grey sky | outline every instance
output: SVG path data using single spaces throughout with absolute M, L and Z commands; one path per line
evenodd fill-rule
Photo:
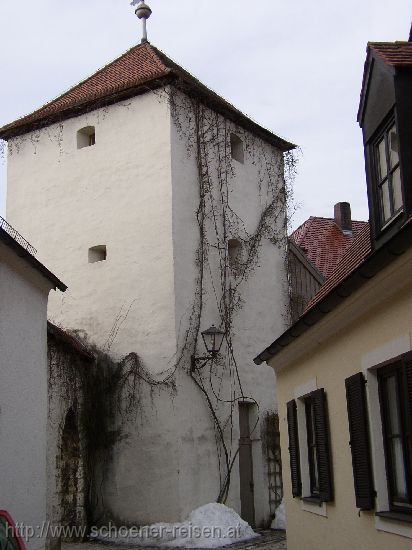
M 354 219 L 367 219 L 367 210 L 361 133 L 356 122 L 356 117 L 367 41 L 407 40 L 411 18 L 411 0 L 319 0 L 315 1 L 251 0 L 181 0 L 175 1 L 147 0 L 153 11 L 148 27 L 149 40 L 201 80 L 258 122 L 300 146 L 302 150 L 295 187 L 295 199 L 302 205 L 292 221 L 295 228 L 310 215 L 331 216 L 334 202 L 346 200 L 351 202 Z M 128 0 L 39 0 L 32 2 L 1 0 L 0 25 L 3 47 L 0 95 L 0 126 L 35 109 L 95 71 L 140 40 L 140 25 Z M 0 213 L 4 212 L 5 170 L 3 165 L 0 175 Z

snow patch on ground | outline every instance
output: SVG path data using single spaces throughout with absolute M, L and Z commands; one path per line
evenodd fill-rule
M 282 500 L 281 504 L 277 507 L 275 513 L 275 517 L 273 520 L 271 525 L 271 529 L 277 529 L 286 530 L 286 516 L 285 509 L 284 500 Z
M 143 546 L 193 548 L 200 548 L 205 549 L 216 548 L 243 541 L 253 539 L 260 536 L 232 509 L 222 504 L 213 503 L 202 506 L 191 512 L 186 522 L 172 524 L 168 523 L 159 523 L 144 527 L 128 528 L 121 528 L 113 535 L 113 529 L 109 532 L 104 528 L 92 533 L 90 537 L 101 542 Z

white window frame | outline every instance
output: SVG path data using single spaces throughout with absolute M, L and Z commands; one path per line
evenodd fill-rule
M 382 419 L 379 399 L 378 376 L 378 370 L 376 366 L 411 350 L 411 340 L 409 334 L 405 334 L 380 346 L 369 352 L 362 357 L 362 369 L 367 382 L 366 389 L 368 408 L 368 414 L 370 426 L 370 432 L 374 485 L 377 494 L 376 501 L 376 511 L 389 511 L 389 500 L 382 428 Z M 375 516 L 375 526 L 377 530 L 402 536 L 412 539 L 412 525 L 392 519 Z

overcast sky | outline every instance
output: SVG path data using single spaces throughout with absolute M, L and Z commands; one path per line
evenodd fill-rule
M 367 41 L 408 40 L 411 17 L 411 0 L 319 0 L 315 2 L 306 0 L 208 0 L 147 0 L 153 11 L 148 27 L 149 40 L 180 64 L 259 123 L 300 146 L 302 150 L 295 187 L 295 197 L 300 206 L 292 224 L 294 228 L 311 215 L 331 217 L 335 202 L 350 201 L 354 219 L 368 219 L 361 134 L 356 118 Z M 140 41 L 140 25 L 128 0 L 40 0 L 32 1 L 0 0 L 0 30 L 3 47 L 0 76 L 0 126 L 30 112 L 78 82 Z M 0 213 L 4 212 L 5 170 L 3 165 L 0 175 Z

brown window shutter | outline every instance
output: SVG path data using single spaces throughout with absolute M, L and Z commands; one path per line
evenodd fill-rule
M 290 465 L 291 474 L 292 492 L 293 497 L 297 497 L 301 496 L 302 490 L 300 464 L 298 428 L 296 400 L 293 400 L 287 403 L 287 415 L 288 427 L 289 443 Z
M 333 489 L 331 459 L 329 436 L 329 429 L 327 411 L 326 397 L 324 389 L 318 389 L 310 394 L 313 400 L 314 410 L 314 415 L 315 437 L 318 456 L 319 480 L 319 496 L 322 502 L 328 502 L 333 500 Z
M 374 508 L 374 493 L 368 427 L 366 395 L 365 386 L 365 379 L 361 372 L 350 377 L 345 380 L 348 417 L 354 484 L 356 502 L 356 506 L 363 510 L 370 510 Z

